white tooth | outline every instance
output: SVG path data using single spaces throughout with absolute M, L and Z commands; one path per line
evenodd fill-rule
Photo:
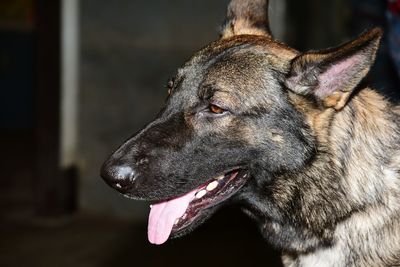
M 225 176 L 223 175 L 221 175 L 217 177 L 216 176 L 215 180 L 221 180 L 225 178 Z
M 118 182 L 116 185 L 117 188 L 122 188 L 122 187 Z
M 203 190 L 200 191 L 196 193 L 196 198 L 198 198 L 198 199 L 203 197 L 207 192 L 207 191 L 203 189 Z
M 178 224 L 180 220 L 181 219 L 177 218 L 174 223 L 174 225 Z
M 243 177 L 244 178 L 248 175 L 246 174 L 244 174 Z
M 154 205 L 150 205 L 150 208 L 154 207 L 152 206 Z
M 218 185 L 218 181 L 214 181 L 210 183 L 209 183 L 206 188 L 207 191 L 211 191 L 215 189 L 215 187 L 216 189 Z

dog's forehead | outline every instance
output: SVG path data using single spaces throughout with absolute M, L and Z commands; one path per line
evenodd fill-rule
M 287 65 L 294 57 L 298 55 L 297 51 L 281 43 L 266 36 L 244 35 L 238 35 L 240 36 L 235 36 L 225 39 L 221 39 L 210 44 L 195 54 L 187 63 L 187 65 L 205 64 L 213 62 L 226 55 L 234 55 L 239 53 L 243 54 L 248 53 L 258 53 L 268 57 L 272 66 L 276 69 L 284 71 L 288 67 Z
M 251 47 L 237 47 L 215 59 L 211 59 L 212 63 L 208 67 L 203 76 L 202 85 L 200 92 L 206 88 L 213 88 L 227 92 L 247 94 L 247 93 L 256 91 L 263 87 L 264 84 L 269 82 L 274 83 L 274 77 L 279 72 L 272 67 L 269 55 L 255 50 Z
M 182 68 L 178 70 L 178 80 L 182 84 L 178 90 L 183 91 L 186 99 L 186 104 L 190 104 L 196 101 L 197 98 L 204 96 L 208 90 L 217 91 L 222 91 L 236 98 L 251 97 L 259 97 L 260 90 L 264 90 L 262 94 L 275 94 L 274 90 L 279 87 L 279 81 L 278 76 L 287 72 L 289 68 L 290 62 L 297 54 L 295 50 L 274 41 L 268 38 L 255 36 L 240 36 L 218 41 L 211 44 L 194 55 Z M 270 88 L 266 92 L 265 88 Z

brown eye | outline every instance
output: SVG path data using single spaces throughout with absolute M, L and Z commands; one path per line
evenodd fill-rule
M 209 107 L 209 111 L 215 114 L 222 114 L 225 110 L 215 105 L 212 105 L 212 103 Z

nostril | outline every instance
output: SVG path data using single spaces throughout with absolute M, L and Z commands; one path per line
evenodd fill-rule
M 133 169 L 131 167 L 127 166 L 103 166 L 101 173 L 101 175 L 106 182 L 111 186 L 116 189 L 120 191 L 123 191 L 131 187 L 136 177 L 135 178 L 135 173 Z

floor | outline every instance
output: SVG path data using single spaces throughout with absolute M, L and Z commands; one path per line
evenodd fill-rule
M 0 165 L 1 169 L 0 178 L 0 218 L 11 214 L 32 212 L 33 206 L 33 194 L 32 175 L 34 170 L 33 161 L 34 154 L 33 135 L 32 130 L 8 130 L 0 129 L 0 146 L 1 150 L 0 157 Z
M 62 267 L 72 266 L 77 267 L 104 266 L 144 266 L 148 267 L 165 266 L 181 266 L 200 267 L 227 266 L 231 267 L 240 266 L 281 266 L 279 257 L 261 238 L 255 225 L 247 218 L 235 211 L 222 211 L 207 223 L 189 235 L 180 239 L 172 240 L 161 246 L 155 246 L 148 243 L 146 235 L 146 225 L 108 218 L 78 215 L 66 218 L 52 219 L 24 219 L 19 218 L 3 219 L 0 223 L 0 266 L 14 267 L 21 266 L 42 267 L 53 266 Z

